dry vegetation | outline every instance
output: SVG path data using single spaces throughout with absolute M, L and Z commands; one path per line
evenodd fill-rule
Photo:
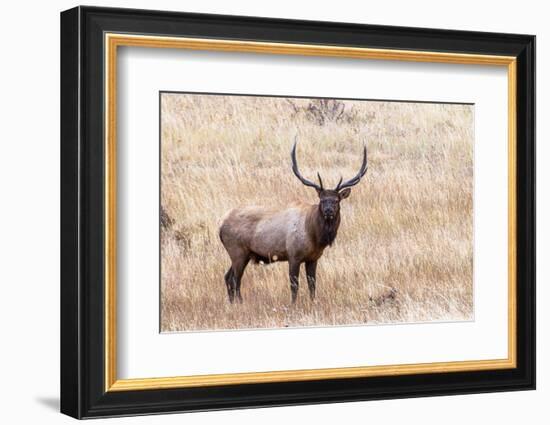
M 161 331 L 169 331 L 365 324 L 406 322 L 465 320 L 473 318 L 472 244 L 473 208 L 473 106 L 364 101 L 322 102 L 318 100 L 228 96 L 165 94 L 161 97 L 161 222 Z M 362 143 L 366 141 L 369 154 L 369 168 L 365 177 L 342 204 L 342 222 L 334 245 L 326 250 L 318 264 L 316 302 L 310 303 L 303 268 L 298 303 L 291 307 L 287 262 L 267 266 L 249 264 L 242 281 L 243 305 L 229 305 L 223 275 L 231 263 L 217 235 L 220 220 L 230 208 L 247 205 L 283 206 L 293 201 L 304 200 L 313 203 L 318 199 L 315 190 L 304 186 L 292 175 L 289 155 L 295 134 L 299 136 L 298 157 L 302 173 L 312 179 L 318 169 L 326 184 L 335 185 L 341 173 L 346 179 L 355 174 L 360 164 Z

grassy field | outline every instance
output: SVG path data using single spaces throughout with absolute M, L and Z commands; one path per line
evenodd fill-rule
M 161 250 L 161 331 L 169 331 L 287 327 L 469 320 L 473 318 L 473 106 L 369 101 L 331 101 L 254 97 L 172 94 L 163 93 L 161 99 Z M 290 151 L 296 133 L 298 137 L 298 159 L 302 173 L 311 180 L 320 171 L 326 186 L 334 186 L 342 174 L 345 179 L 354 176 L 360 166 L 362 143 L 367 143 L 369 158 L 368 173 L 341 206 L 342 222 L 334 245 L 326 250 L 318 264 L 316 302 L 310 303 L 303 268 L 297 304 L 291 307 L 287 263 L 248 266 L 242 280 L 243 304 L 229 305 L 224 279 L 230 260 L 219 239 L 218 228 L 224 214 L 232 208 L 248 205 L 283 206 L 294 201 L 317 202 L 316 190 L 303 186 L 291 172 Z

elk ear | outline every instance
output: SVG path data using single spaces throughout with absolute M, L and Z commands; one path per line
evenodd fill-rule
M 346 188 L 339 192 L 340 201 L 341 200 L 348 198 L 351 192 L 351 190 L 350 188 Z

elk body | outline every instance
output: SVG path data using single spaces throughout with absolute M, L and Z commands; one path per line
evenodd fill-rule
M 348 197 L 351 191 L 350 187 L 356 185 L 367 171 L 367 152 L 364 146 L 362 165 L 357 175 L 346 182 L 340 181 L 334 189 L 325 189 L 318 172 L 319 185 L 301 176 L 296 159 L 296 141 L 291 152 L 292 169 L 297 178 L 306 186 L 314 188 L 319 196 L 319 203 L 313 205 L 302 203 L 288 206 L 282 209 L 271 209 L 255 206 L 234 209 L 227 214 L 222 223 L 219 232 L 220 238 L 231 260 L 231 266 L 225 274 L 225 281 L 230 302 L 234 303 L 235 298 L 242 303 L 241 288 L 241 279 L 245 269 L 250 261 L 268 263 L 284 261 L 289 263 L 289 274 L 292 304 L 296 301 L 298 291 L 300 266 L 304 262 L 311 301 L 315 298 L 317 262 L 322 255 L 325 248 L 331 245 L 336 237 L 340 222 L 340 201 Z

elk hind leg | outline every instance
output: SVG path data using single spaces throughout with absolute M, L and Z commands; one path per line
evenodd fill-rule
M 233 273 L 233 269 L 231 266 L 226 273 L 224 277 L 228 294 L 229 302 L 233 303 L 235 297 L 236 291 L 235 285 L 234 284 Z
M 229 244 L 223 243 L 231 259 L 231 266 L 226 272 L 224 277 L 228 294 L 229 302 L 233 303 L 236 297 L 239 302 L 242 302 L 240 291 L 241 278 L 245 268 L 250 259 L 250 252 L 242 247 L 234 244 Z
M 238 302 L 242 303 L 243 301 L 241 294 L 241 282 L 242 276 L 247 265 L 251 257 L 246 256 L 233 263 L 232 268 L 232 276 L 234 292 L 236 298 L 237 298 Z

